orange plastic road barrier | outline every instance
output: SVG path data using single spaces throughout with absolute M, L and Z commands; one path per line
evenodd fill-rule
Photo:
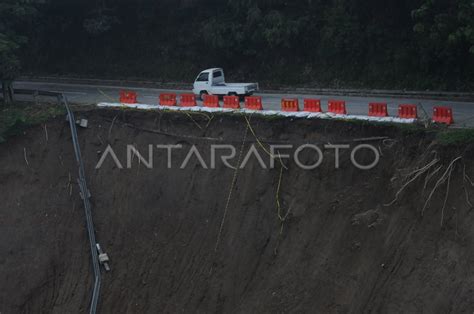
M 181 95 L 180 96 L 180 106 L 185 107 L 193 107 L 197 105 L 196 98 L 197 97 L 193 94 L 183 94 Z
M 321 101 L 318 99 L 304 99 L 304 109 L 302 110 L 309 112 L 322 112 L 321 105 Z
M 262 102 L 262 98 L 259 96 L 247 96 L 249 97 L 245 97 L 245 108 L 251 110 L 263 110 Z
M 328 103 L 328 111 L 332 113 L 346 115 L 347 113 L 346 109 L 346 105 L 345 101 L 333 100 L 329 100 Z
M 164 93 L 159 95 L 159 104 L 163 106 L 176 106 L 177 104 L 177 99 L 176 101 L 177 95 L 173 93 Z
M 122 91 L 124 90 L 120 91 L 120 103 L 130 104 L 134 104 L 137 103 L 137 93 L 132 91 Z
M 417 105 L 411 104 L 400 104 L 398 110 L 398 115 L 400 118 L 411 119 L 417 119 L 418 117 Z
M 299 103 L 298 99 L 282 99 L 281 102 L 281 110 L 287 112 L 298 112 L 299 110 Z
M 238 96 L 224 96 L 223 99 L 223 108 L 232 109 L 240 109 L 240 101 Z
M 219 99 L 217 95 L 208 95 L 206 94 L 202 97 L 204 97 L 203 102 L 203 106 L 205 107 L 218 108 L 219 106 Z
M 433 108 L 433 121 L 435 122 L 447 124 L 449 125 L 454 123 L 453 113 L 451 107 L 438 106 Z
M 369 111 L 368 115 L 370 116 L 377 117 L 387 117 L 388 115 L 387 103 L 369 103 Z

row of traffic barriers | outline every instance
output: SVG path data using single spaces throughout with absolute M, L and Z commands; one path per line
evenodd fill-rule
M 453 113 L 451 107 L 441 106 L 435 106 L 433 109 L 433 114 L 432 118 L 434 122 L 444 123 L 449 125 L 454 123 Z M 418 119 L 418 106 L 414 104 L 400 104 L 398 108 L 398 118 L 407 119 Z M 369 103 L 368 112 L 368 116 L 375 117 L 389 117 L 387 103 Z M 337 100 L 328 100 L 328 112 L 345 115 L 347 114 L 346 104 L 345 101 Z M 321 101 L 318 99 L 304 99 L 304 104 L 303 111 L 310 112 L 322 112 Z M 288 112 L 296 112 L 300 111 L 298 99 L 282 99 L 281 104 L 281 110 Z
M 162 106 L 171 106 L 192 107 L 197 106 L 196 94 L 184 94 L 178 95 L 174 93 L 162 93 L 159 97 L 159 104 Z M 433 121 L 450 125 L 454 123 L 453 114 L 451 107 L 441 106 L 437 106 L 433 108 Z M 407 119 L 418 119 L 418 107 L 414 104 L 401 104 L 398 108 L 398 118 Z M 375 117 L 389 117 L 387 103 L 369 103 L 368 108 L 368 116 Z M 329 100 L 327 106 L 328 112 L 343 115 L 347 115 L 346 102 L 341 100 Z M 251 110 L 263 110 L 262 98 L 259 96 L 249 96 L 244 98 L 244 108 Z M 300 112 L 299 99 L 291 98 L 291 99 L 281 99 L 281 110 L 285 112 Z M 323 112 L 320 99 L 304 99 L 303 107 L 302 111 L 309 112 Z M 239 96 L 224 96 L 222 108 L 231 109 L 241 109 Z M 120 91 L 120 102 L 126 104 L 137 104 L 137 93 L 132 91 Z M 220 101 L 218 95 L 203 95 L 203 106 L 211 108 L 220 108 Z

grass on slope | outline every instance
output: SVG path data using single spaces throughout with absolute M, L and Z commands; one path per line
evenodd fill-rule
M 35 105 L 20 103 L 17 103 L 7 106 L 0 104 L 0 143 L 4 142 L 10 137 L 21 134 L 26 128 L 43 123 L 50 119 L 60 115 L 64 115 L 66 113 L 63 106 L 49 104 Z
M 437 139 L 440 144 L 447 145 L 458 145 L 469 144 L 474 143 L 474 129 L 455 129 L 453 130 L 448 130 L 440 131 L 437 135 Z

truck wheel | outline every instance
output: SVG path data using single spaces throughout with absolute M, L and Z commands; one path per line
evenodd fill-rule
M 239 98 L 239 101 L 244 101 L 244 97 L 240 95 L 240 97 L 237 93 L 233 92 L 231 92 L 227 95 L 231 96 L 235 96 Z
M 208 94 L 207 91 L 201 91 L 200 94 L 200 100 L 204 101 L 202 100 L 204 100 L 204 95 L 207 95 Z

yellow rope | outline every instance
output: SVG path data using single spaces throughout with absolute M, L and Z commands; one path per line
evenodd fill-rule
M 279 180 L 278 182 L 276 194 L 276 201 L 278 212 L 278 218 L 282 221 L 284 220 L 282 216 L 281 215 L 281 207 L 280 203 L 279 198 L 280 191 L 282 178 L 283 172 L 283 168 L 280 168 Z
M 101 90 L 102 89 L 97 88 L 97 89 L 99 92 L 100 93 L 111 101 L 113 102 L 117 101 L 111 97 Z
M 278 154 L 278 159 L 280 162 L 280 166 L 279 180 L 277 185 L 277 189 L 275 197 L 276 201 L 278 218 L 280 222 L 280 236 L 283 232 L 284 223 L 287 219 L 291 211 L 290 207 L 284 217 L 282 214 L 282 210 L 280 200 L 279 201 L 283 174 L 283 169 L 288 170 L 288 168 L 284 165 L 280 154 Z M 267 154 L 273 158 L 276 158 L 262 143 L 256 134 L 256 133 L 252 127 L 249 119 L 244 115 L 248 127 L 255 138 L 255 139 L 259 145 Z
M 191 111 L 190 113 L 194 115 L 201 115 L 205 117 L 209 120 L 212 120 L 213 118 L 213 116 L 210 116 L 202 112 L 197 112 Z
M 281 204 L 279 199 L 280 193 L 283 174 L 283 169 L 288 170 L 288 168 L 284 165 L 280 154 L 278 154 L 278 159 L 280 162 L 280 171 L 276 194 L 275 196 L 277 208 L 277 212 L 278 218 L 281 224 L 280 229 L 280 234 L 282 234 L 283 230 L 283 225 L 290 213 L 291 209 L 291 207 L 287 212 L 286 214 L 283 218 L 282 213 Z M 256 134 L 256 133 L 252 127 L 250 121 L 247 117 L 248 116 L 244 116 L 247 123 L 248 127 L 255 138 L 260 147 L 270 156 L 273 158 L 276 158 L 262 143 Z
M 185 112 L 185 113 L 197 127 L 201 130 L 202 130 L 202 128 L 192 117 L 188 112 Z
M 245 119 L 247 123 L 248 127 L 255 138 L 260 147 L 270 156 L 273 157 L 275 156 L 269 151 L 267 149 L 261 142 L 257 136 L 255 132 L 250 123 L 250 121 L 247 116 L 244 116 Z
M 290 207 L 284 217 L 282 216 L 280 200 L 279 201 L 282 180 L 283 174 L 283 167 L 280 168 L 279 180 L 277 185 L 277 189 L 275 197 L 276 199 L 277 208 L 277 212 L 280 223 L 280 236 L 283 232 L 283 227 L 291 211 Z
M 254 137 L 256 141 L 265 153 L 267 153 L 270 157 L 275 159 L 278 156 L 273 155 L 262 143 L 256 134 L 256 133 L 250 123 L 249 117 L 245 116 L 244 117 L 247 123 L 247 125 Z M 281 167 L 282 167 L 287 170 L 287 168 L 283 163 L 280 155 L 278 155 Z
M 203 127 L 193 119 L 191 114 L 196 115 L 200 115 L 206 117 L 208 120 L 206 125 L 205 128 L 209 128 L 208 127 L 212 121 L 214 117 L 213 115 L 210 116 L 204 113 L 196 112 L 192 112 L 184 111 L 184 112 L 193 122 L 199 129 L 203 130 Z
M 242 158 L 246 140 L 249 128 L 248 124 L 247 126 L 244 135 L 241 147 L 237 164 L 235 169 L 234 172 L 229 191 L 228 197 L 227 198 L 225 207 L 223 217 L 221 221 L 220 227 L 214 250 L 216 252 L 218 248 L 220 241 L 223 229 L 228 211 L 232 195 L 237 179 L 238 172 Z

